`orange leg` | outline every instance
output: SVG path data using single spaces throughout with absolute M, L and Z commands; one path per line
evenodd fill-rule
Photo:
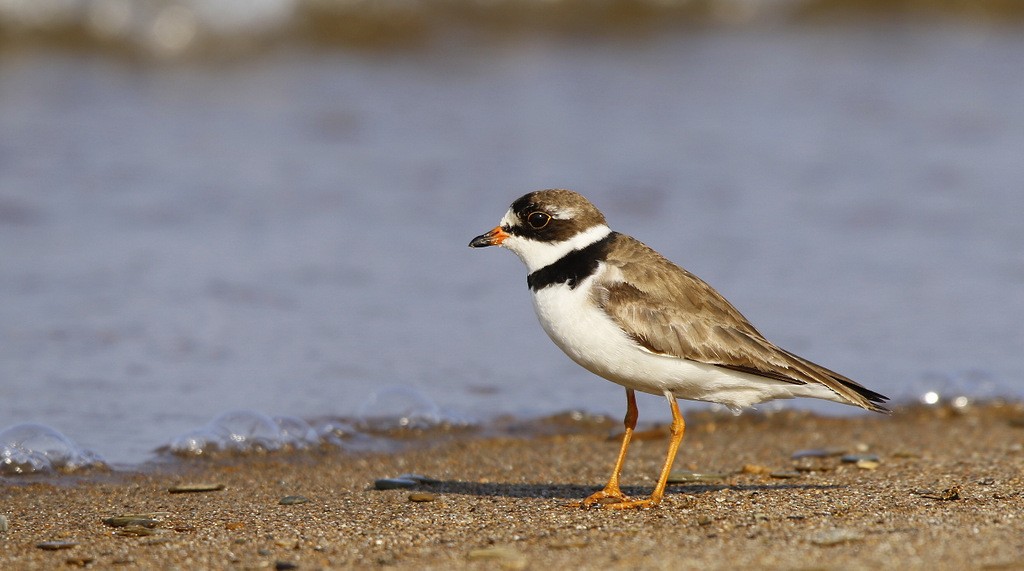
M 626 455 L 638 418 L 638 410 L 636 404 L 634 389 L 626 389 L 627 403 L 627 409 L 624 421 L 625 430 L 620 450 L 609 481 L 604 488 L 588 497 L 581 502 L 570 504 L 574 507 L 591 507 L 604 504 L 608 500 L 620 503 L 630 501 L 620 490 L 619 481 L 621 471 L 625 461 Z
M 659 504 L 663 497 L 669 475 L 685 431 L 685 424 L 674 396 L 666 392 L 666 397 L 670 403 L 672 413 L 671 436 L 667 456 L 656 486 L 650 498 L 642 500 L 625 500 L 618 503 L 606 504 L 602 507 L 614 509 L 648 508 Z

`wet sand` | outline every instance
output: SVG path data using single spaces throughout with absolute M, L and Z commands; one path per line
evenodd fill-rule
M 675 471 L 709 474 L 708 479 L 672 484 L 662 506 L 646 511 L 579 510 L 565 506 L 603 485 L 618 447 L 612 421 L 548 422 L 544 433 L 516 436 L 517 426 L 488 437 L 452 433 L 428 444 L 412 439 L 405 450 L 389 454 L 350 455 L 329 451 L 224 461 L 193 461 L 173 469 L 70 477 L 57 481 L 10 478 L 0 481 L 0 515 L 7 517 L 8 529 L 0 532 L 0 569 L 48 569 L 75 566 L 132 569 L 336 569 L 352 567 L 522 569 L 587 568 L 591 569 L 874 568 L 999 569 L 1024 568 L 1024 406 L 991 405 L 960 410 L 940 408 L 905 410 L 890 417 L 827 418 L 796 412 L 736 417 L 693 413 Z M 648 494 L 661 464 L 667 439 L 663 427 L 650 428 L 635 441 L 623 476 L 626 492 Z M 439 480 L 413 489 L 375 490 L 375 479 L 413 472 Z M 792 459 L 793 453 L 806 448 L 860 454 L 860 466 L 833 456 Z M 110 527 L 104 518 L 145 513 L 152 520 L 127 528 Z M 216 491 L 171 494 L 170 487 L 200 483 L 223 485 Z M 57 541 L 75 545 L 48 551 L 37 545 Z M 303 496 L 307 503 L 280 504 L 286 496 Z M 413 494 L 427 494 L 420 503 L 409 499 Z

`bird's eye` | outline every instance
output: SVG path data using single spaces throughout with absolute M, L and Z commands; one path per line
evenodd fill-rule
M 539 211 L 531 212 L 527 217 L 527 222 L 532 228 L 538 230 L 543 228 L 551 221 L 551 216 L 546 213 Z

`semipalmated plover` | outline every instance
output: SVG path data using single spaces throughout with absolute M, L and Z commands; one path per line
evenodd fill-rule
M 610 230 L 602 213 L 583 196 L 565 189 L 533 191 L 515 201 L 496 228 L 470 241 L 470 247 L 503 246 L 517 255 L 527 267 L 534 308 L 545 333 L 578 365 L 626 388 L 627 406 L 621 448 L 607 486 L 580 502 L 581 507 L 602 506 L 613 508 L 652 507 L 661 501 L 672 464 L 685 431 L 676 398 L 722 404 L 735 410 L 773 399 L 804 397 L 824 399 L 880 412 L 889 412 L 880 404 L 889 399 L 846 377 L 782 349 L 766 339 L 723 296 L 705 282 L 632 237 Z M 619 478 L 637 418 L 635 390 L 667 397 L 672 413 L 671 436 L 667 456 L 654 491 L 648 499 L 630 500 L 620 491 Z

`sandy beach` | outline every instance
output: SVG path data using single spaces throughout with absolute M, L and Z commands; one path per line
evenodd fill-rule
M 0 485 L 0 569 L 102 568 L 135 569 L 336 569 L 348 568 L 605 569 L 861 568 L 1024 569 L 1024 406 L 1003 404 L 964 408 L 916 408 L 889 415 L 828 418 L 797 412 L 735 417 L 702 412 L 687 415 L 688 429 L 675 469 L 676 479 L 660 508 L 642 511 L 583 510 L 566 507 L 604 484 L 618 447 L 616 422 L 606 419 L 546 421 L 540 434 L 525 424 L 489 437 L 456 432 L 421 442 L 412 437 L 401 452 L 351 455 L 334 450 L 227 460 L 182 462 L 175 467 L 49 479 L 5 478 Z M 625 491 L 636 496 L 649 493 L 664 455 L 665 427 L 649 426 L 635 440 L 623 477 Z M 411 472 L 435 480 L 404 489 L 378 490 L 374 481 Z

